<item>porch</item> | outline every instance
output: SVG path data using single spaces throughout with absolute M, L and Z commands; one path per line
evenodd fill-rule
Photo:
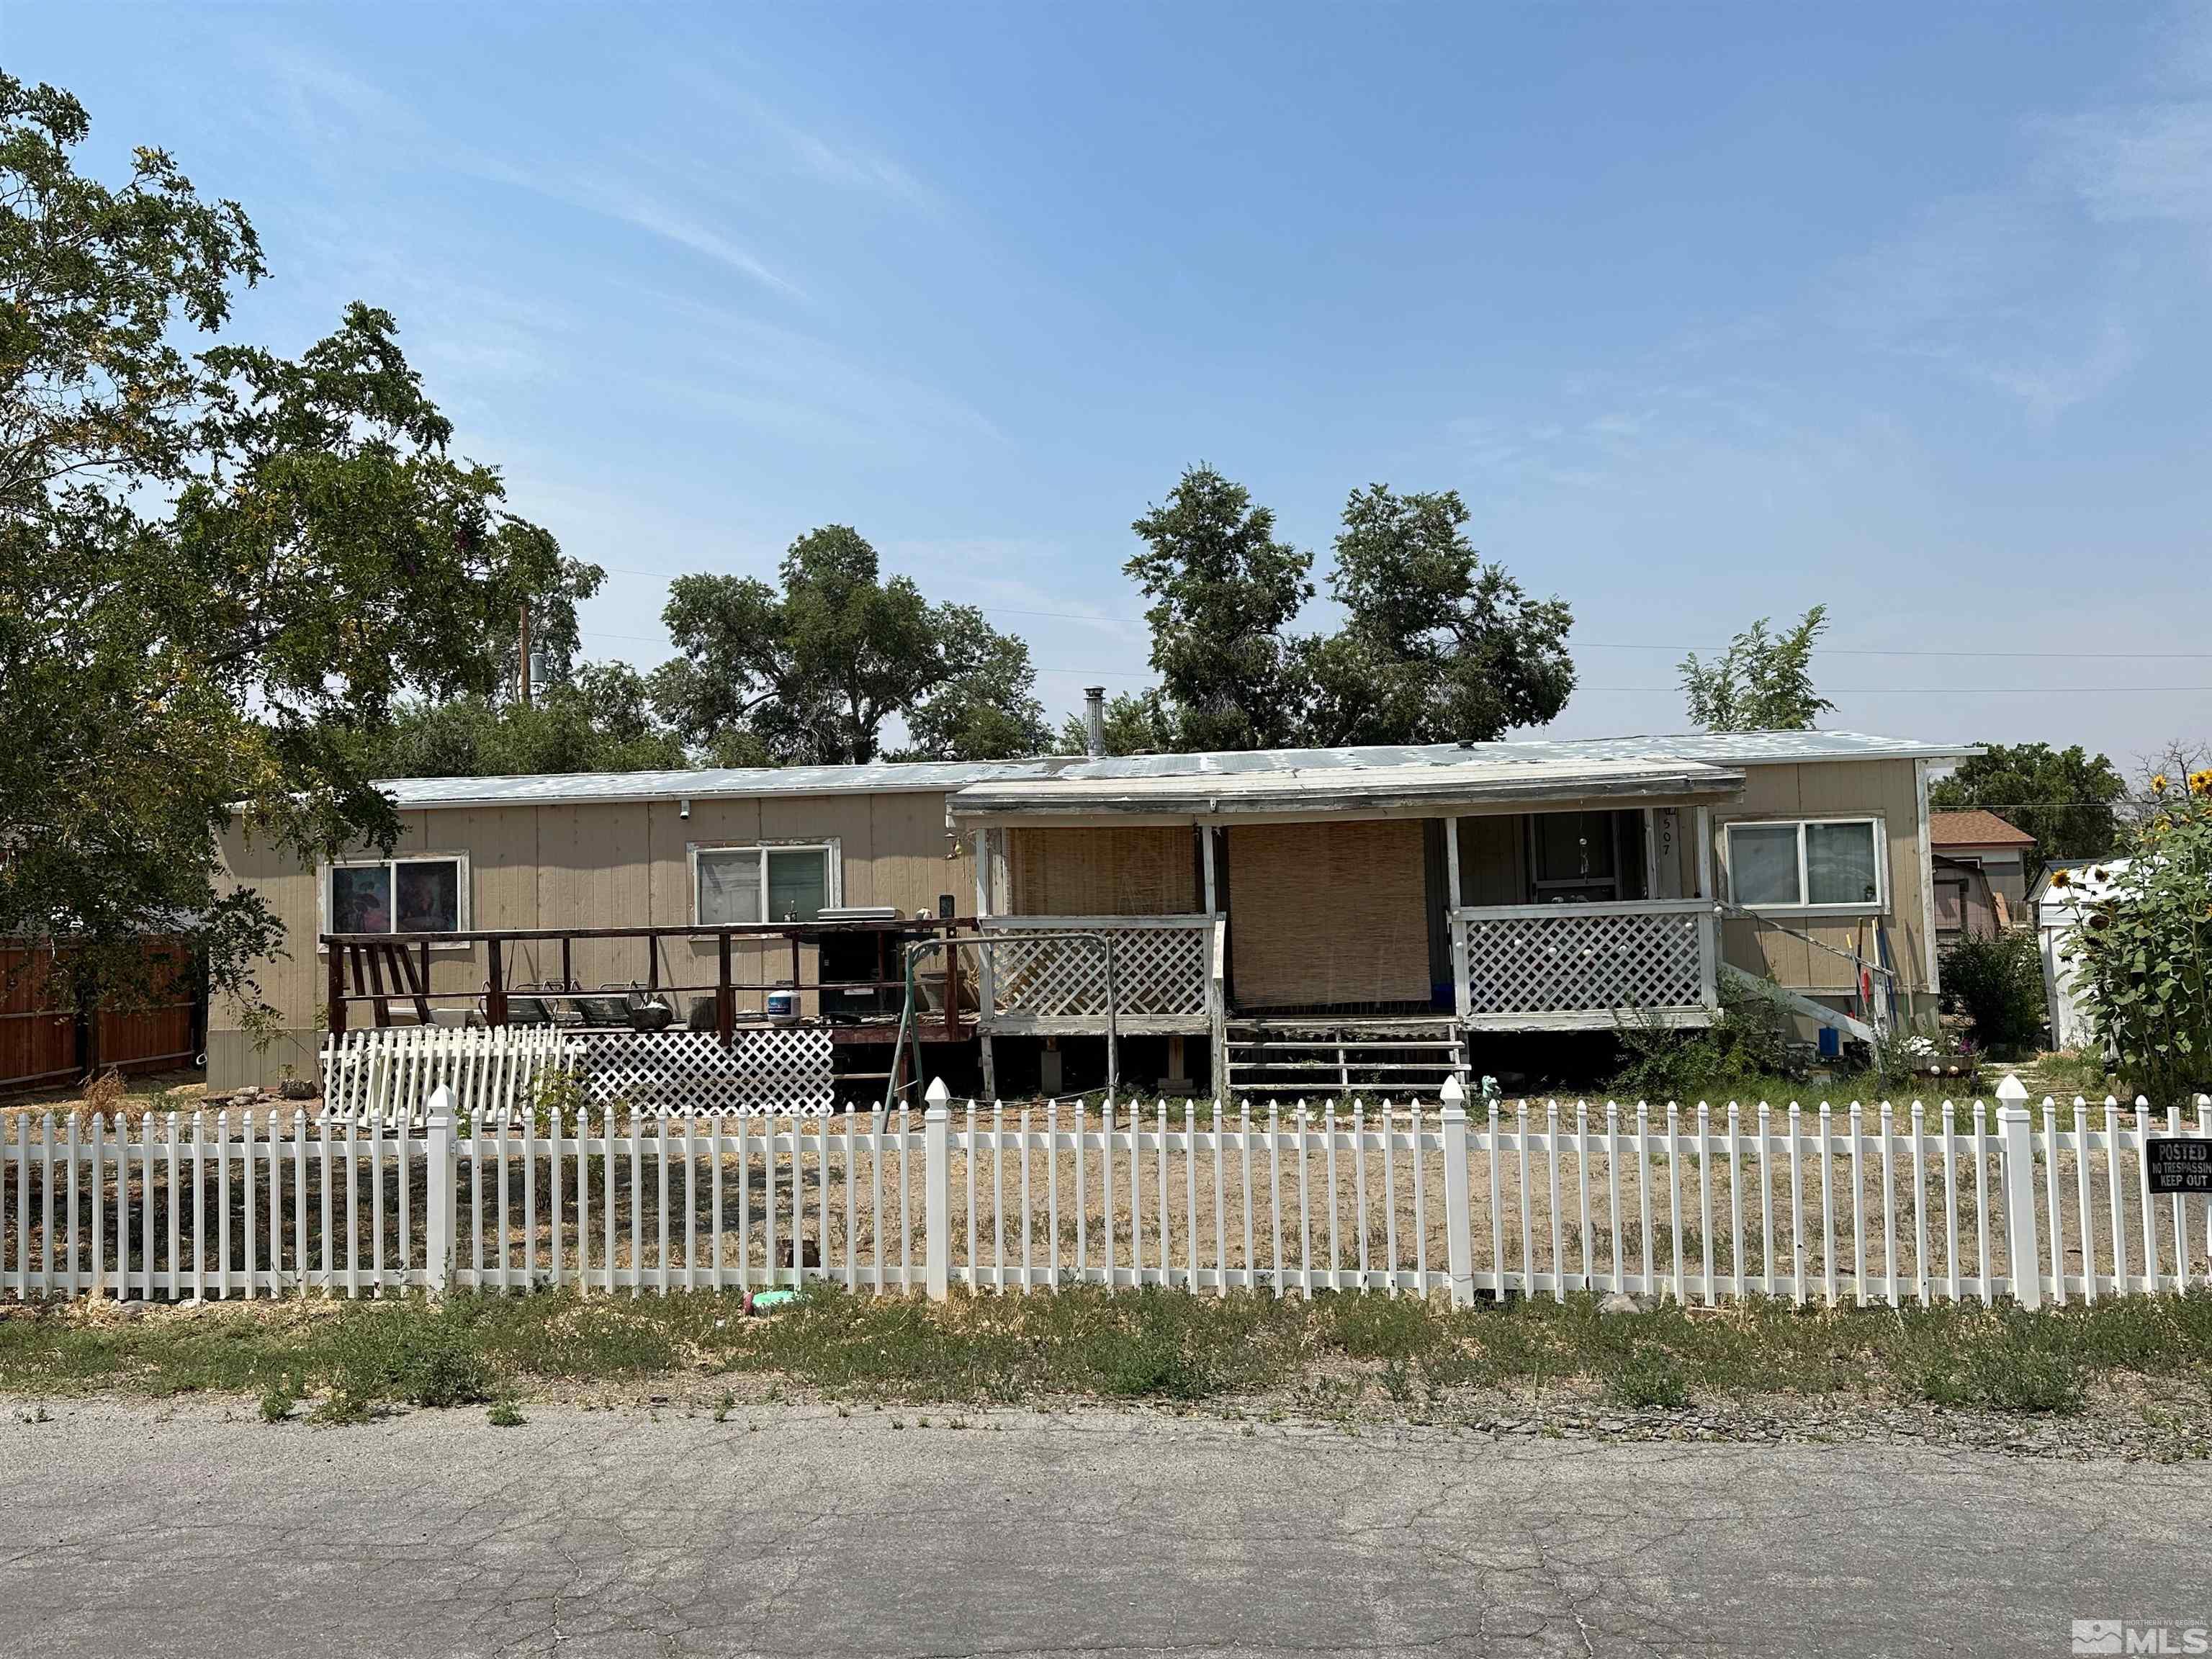
M 1293 1010 L 1263 1002 L 1248 1006 L 1232 994 L 1227 973 L 1229 915 L 1080 917 L 1026 915 L 982 918 L 978 924 L 986 944 L 997 933 L 1043 934 L 981 952 L 981 1030 L 1006 1036 L 1103 1032 L 1109 1011 L 1109 940 L 1114 994 L 1110 1000 L 1121 1035 L 1208 1035 L 1227 1022 L 1261 1020 L 1314 1026 L 1435 1028 L 1442 1016 L 1468 1030 L 1610 1029 L 1626 1020 L 1683 1027 L 1709 1023 L 1717 1012 L 1717 912 L 1710 899 L 1460 907 L 1446 913 L 1453 968 L 1449 1001 L 1442 1009 L 1382 998 L 1309 1004 Z
M 1464 1073 L 1470 1033 L 1698 1026 L 1717 1017 L 1719 951 L 1710 805 L 1740 791 L 1741 775 L 1700 765 L 1593 762 L 1553 778 L 1540 764 L 1512 768 L 1518 800 L 1502 799 L 1494 766 L 1424 766 L 1417 781 L 1383 769 L 1328 775 L 1325 788 L 1288 775 L 1116 779 L 1110 793 L 1058 780 L 972 788 L 952 799 L 952 816 L 975 836 L 978 928 L 1022 940 L 978 953 L 981 1041 L 1095 1034 L 1206 1036 L 1217 1084 L 1248 1087 L 1242 1073 L 1419 1074 L 1433 1085 L 1440 1061 Z

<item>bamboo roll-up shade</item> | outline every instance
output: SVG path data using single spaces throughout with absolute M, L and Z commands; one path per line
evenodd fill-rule
M 1187 826 L 1016 828 L 1006 832 L 1012 914 L 1018 915 L 1130 915 L 1192 914 L 1201 908 L 1194 869 L 1194 831 Z
M 1431 998 L 1425 915 L 1426 897 L 1421 821 L 1416 819 L 1233 827 L 1228 830 L 1229 907 L 1237 1001 L 1247 1007 L 1426 1001 Z

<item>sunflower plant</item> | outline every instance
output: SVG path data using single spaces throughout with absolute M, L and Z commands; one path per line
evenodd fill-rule
M 2191 773 L 2180 785 L 2166 777 L 2154 778 L 2153 811 L 2139 829 L 2126 867 L 2112 871 L 2102 895 L 2087 902 L 2066 953 L 2099 1037 L 2136 1088 L 2161 1105 L 2212 1086 L 2212 768 Z

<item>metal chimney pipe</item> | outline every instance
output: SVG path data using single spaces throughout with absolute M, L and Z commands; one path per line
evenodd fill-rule
M 1093 758 L 1102 757 L 1105 753 L 1104 720 L 1104 704 L 1105 690 L 1102 685 L 1085 689 L 1085 725 L 1088 756 Z

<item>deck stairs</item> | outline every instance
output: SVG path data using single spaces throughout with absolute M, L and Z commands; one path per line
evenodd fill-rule
M 1465 1040 L 1449 1022 L 1362 1023 L 1306 1019 L 1231 1019 L 1226 1028 L 1226 1080 L 1231 1096 L 1287 1101 L 1348 1096 L 1435 1098 L 1447 1078 L 1468 1079 Z

